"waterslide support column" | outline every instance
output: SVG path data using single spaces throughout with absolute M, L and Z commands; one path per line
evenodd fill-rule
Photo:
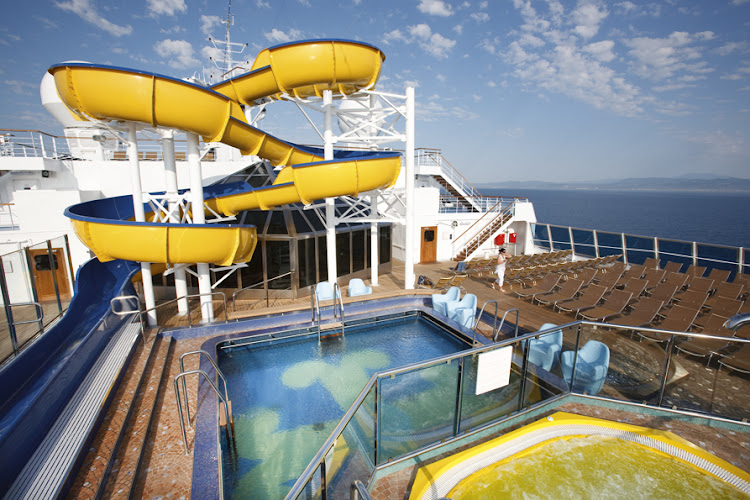
M 336 255 L 336 233 L 335 198 L 326 198 L 325 202 L 326 206 L 326 237 L 327 259 L 327 271 L 328 275 L 327 280 L 332 284 L 336 282 L 337 278 Z M 332 129 L 334 112 L 333 105 L 332 90 L 323 90 L 323 97 L 324 127 L 324 160 L 333 160 L 333 146 L 334 142 Z
M 127 139 L 128 143 L 127 148 L 129 162 L 131 173 L 131 185 L 135 222 L 145 222 L 145 211 L 143 203 L 143 196 L 137 145 L 136 126 L 135 122 L 128 122 L 127 126 L 128 130 Z M 141 272 L 146 309 L 149 310 L 147 314 L 147 319 L 148 325 L 153 327 L 157 325 L 157 317 L 156 312 L 153 308 L 155 307 L 155 299 L 152 280 L 151 267 L 150 263 L 141 262 Z
M 405 176 L 406 205 L 405 250 L 404 275 L 405 289 L 414 289 L 415 284 L 414 265 L 414 233 L 415 229 L 414 214 L 414 173 L 415 169 L 414 165 L 415 145 L 415 94 L 414 87 L 406 87 L 405 140 L 405 165 L 406 169 Z
M 178 202 L 178 185 L 176 167 L 174 140 L 174 130 L 170 129 L 166 130 L 161 129 L 160 132 L 162 139 L 162 148 L 165 167 L 165 178 L 166 194 L 168 201 L 168 223 L 180 223 L 181 219 L 180 208 Z M 188 314 L 188 296 L 186 273 L 184 266 L 175 266 L 174 271 L 175 289 L 178 307 L 178 315 L 183 316 Z
M 371 277 L 371 286 L 378 286 L 378 276 L 379 272 L 378 268 L 379 264 L 379 231 L 378 224 L 375 219 L 378 217 L 377 198 L 375 195 L 371 195 L 370 200 L 371 210 L 370 215 L 372 219 L 370 231 L 370 235 Z
M 190 177 L 190 186 L 192 209 L 193 224 L 205 224 L 205 215 L 203 205 L 203 195 L 202 176 L 198 143 L 198 137 L 195 133 L 187 132 L 187 154 Z M 202 318 L 204 323 L 213 321 L 213 306 L 211 292 L 211 284 L 209 267 L 209 263 L 197 263 L 197 268 Z

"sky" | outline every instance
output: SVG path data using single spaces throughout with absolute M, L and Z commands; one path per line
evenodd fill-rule
M 500 183 L 504 180 L 582 181 L 640 177 L 671 177 L 701 174 L 750 178 L 750 0 L 575 1 L 543 0 L 232 0 L 231 40 L 248 44 L 235 58 L 252 61 L 261 49 L 290 41 L 321 38 L 339 38 L 363 41 L 379 47 L 386 55 L 378 88 L 402 94 L 406 86 L 415 86 L 417 114 L 416 147 L 439 148 L 446 159 L 473 183 Z M 217 70 L 209 57 L 218 55 L 208 37 L 224 40 L 227 0 L 134 0 L 127 2 L 87 0 L 29 0 L 6 3 L 0 25 L 0 129 L 36 129 L 61 135 L 62 129 L 40 104 L 39 84 L 48 66 L 72 60 L 126 67 L 182 78 Z M 276 103 L 268 109 L 269 131 L 289 141 L 308 142 L 316 140 L 291 103 Z

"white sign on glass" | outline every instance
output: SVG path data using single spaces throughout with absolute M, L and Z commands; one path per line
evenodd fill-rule
M 503 387 L 509 384 L 513 350 L 511 345 L 491 351 L 482 353 L 478 355 L 477 377 L 475 394 L 478 395 L 499 388 Z

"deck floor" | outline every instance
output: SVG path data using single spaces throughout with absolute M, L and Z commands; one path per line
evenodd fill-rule
M 207 337 L 179 341 L 174 344 L 168 367 L 162 380 L 162 388 L 156 406 L 155 421 L 149 436 L 135 493 L 144 498 L 189 498 L 192 478 L 192 456 L 184 453 L 172 380 L 179 372 L 179 359 L 182 353 L 198 349 Z M 663 419 L 644 420 L 636 414 L 629 414 L 578 405 L 566 409 L 570 411 L 669 430 L 676 432 L 683 437 L 728 460 L 744 470 L 750 472 L 750 435 L 737 435 L 696 424 L 675 426 Z M 497 300 L 501 312 L 518 307 L 521 327 L 530 330 L 537 330 L 545 323 L 565 324 L 574 321 L 573 315 L 555 312 L 518 299 L 510 292 L 503 293 L 493 290 L 488 277 L 473 277 L 463 282 L 466 291 L 477 295 L 479 307 L 488 300 Z M 690 372 L 691 388 L 687 397 L 713 398 L 712 385 L 715 376 L 719 387 L 727 386 L 725 403 L 737 407 L 743 412 L 747 411 L 747 396 L 741 391 L 735 391 L 730 388 L 744 383 L 736 384 L 736 376 L 706 368 L 702 363 L 680 357 L 686 370 Z M 238 312 L 229 312 L 230 319 L 255 315 L 276 313 L 309 307 L 309 296 L 298 300 L 276 299 L 267 307 L 257 304 L 252 308 L 243 308 L 251 303 L 238 303 Z M 406 294 L 432 294 L 432 290 L 427 289 L 404 291 L 403 265 L 394 261 L 392 274 L 380 276 L 380 285 L 375 288 L 372 298 Z M 403 471 L 376 485 L 374 499 L 406 498 L 413 471 Z M 450 272 L 446 263 L 415 265 L 415 276 L 425 275 L 435 282 Z M 187 324 L 187 318 L 175 316 L 176 310 L 165 308 L 160 314 L 160 323 L 166 327 Z M 195 405 L 197 379 L 187 379 L 190 402 Z M 198 368 L 198 358 L 187 358 L 186 370 Z M 633 341 L 633 347 L 643 350 L 658 348 Z M 218 318 L 223 318 L 223 306 L 216 301 L 215 313 Z M 696 394 L 696 379 L 702 379 L 703 394 Z M 191 446 L 194 438 L 192 429 L 188 429 L 188 440 Z

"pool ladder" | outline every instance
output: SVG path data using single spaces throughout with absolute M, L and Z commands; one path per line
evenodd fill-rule
M 334 323 L 325 325 L 325 331 L 333 331 L 325 335 L 326 337 L 335 335 L 335 330 L 341 327 L 341 336 L 344 336 L 344 310 L 343 301 L 340 288 L 338 284 L 334 282 L 333 293 L 333 303 Z M 322 335 L 321 318 L 320 308 L 315 285 L 311 286 L 311 304 L 312 316 L 311 321 L 317 325 L 318 341 L 321 342 Z M 336 322 L 336 318 L 340 316 L 340 320 Z M 337 304 L 340 309 L 337 309 Z
M 497 323 L 498 319 L 497 315 L 498 311 L 498 304 L 497 300 L 488 300 L 483 305 L 472 327 L 474 334 L 472 345 L 476 345 L 476 332 L 486 307 L 489 304 L 494 304 L 495 308 L 494 313 L 494 320 L 492 332 L 492 338 L 493 342 L 497 342 L 498 337 L 504 325 L 508 313 L 515 312 L 516 316 L 515 329 L 515 333 L 514 337 L 518 337 L 519 325 L 519 310 L 515 308 L 506 310 L 503 315 L 499 325 Z

